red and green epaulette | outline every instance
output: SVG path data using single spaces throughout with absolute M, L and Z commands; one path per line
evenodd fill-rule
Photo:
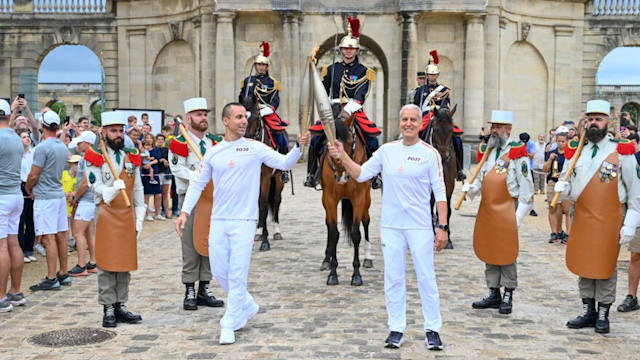
M 141 155 L 139 150 L 135 148 L 124 148 L 123 151 L 127 153 L 130 161 L 131 161 L 131 163 L 140 168 L 142 160 L 141 159 Z
M 208 133 L 207 132 L 205 136 L 211 140 L 212 140 L 213 145 L 216 145 L 224 139 L 220 136 Z
M 188 146 L 186 142 L 184 137 L 181 135 L 173 138 L 169 146 L 169 150 L 173 153 L 183 157 L 188 157 L 189 151 Z
M 481 144 L 478 149 L 477 154 L 477 162 L 479 163 L 482 159 L 487 150 L 487 144 Z
M 100 150 L 94 147 L 89 147 L 85 152 L 84 156 L 85 160 L 86 161 L 93 165 L 97 167 L 102 167 L 102 166 L 105 162 L 104 158 Z
M 528 156 L 528 154 L 525 143 L 521 142 L 517 141 L 519 142 L 511 142 L 510 144 L 509 157 L 512 161 L 513 160 Z
M 635 146 L 631 140 L 625 139 L 612 139 L 612 141 L 617 142 L 617 152 L 621 155 L 631 155 L 635 154 Z
M 564 155 L 565 159 L 571 159 L 575 154 L 579 145 L 579 141 L 577 140 L 572 140 L 566 145 Z

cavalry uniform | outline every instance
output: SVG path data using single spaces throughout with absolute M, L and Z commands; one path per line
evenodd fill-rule
M 137 238 L 141 232 L 146 208 L 140 174 L 141 158 L 140 153 L 137 149 L 129 148 L 114 150 L 105 143 L 107 154 L 95 148 L 89 148 L 85 154 L 87 178 L 94 195 L 94 199 L 97 207 L 97 223 L 95 248 L 98 271 L 98 302 L 104 306 L 103 327 L 115 327 L 117 322 L 135 323 L 142 320 L 141 315 L 135 315 L 128 311 L 125 305 L 128 299 L 130 278 L 130 272 L 137 269 Z M 126 120 L 122 114 L 117 112 L 104 112 L 102 116 L 102 127 L 115 126 L 125 126 Z M 110 170 L 106 156 L 115 167 L 116 175 Z M 127 206 L 122 190 L 126 193 L 131 206 Z
M 369 120 L 362 107 L 369 93 L 371 84 L 375 81 L 375 71 L 359 63 L 357 55 L 352 63 L 338 62 L 322 69 L 323 84 L 333 104 L 340 104 L 346 112 L 350 115 L 355 113 L 356 134 L 368 145 L 365 146 L 369 159 L 379 145 L 377 137 L 381 132 L 374 123 Z M 323 134 L 312 137 L 309 153 L 307 176 L 304 186 L 315 187 L 318 164 L 327 135 Z M 348 35 L 341 40 L 340 48 L 354 48 L 359 49 L 359 19 L 349 19 Z M 322 124 L 318 121 L 309 129 L 314 132 L 323 132 Z M 381 187 L 380 180 L 376 177 L 372 183 L 373 188 Z
M 406 101 L 407 103 L 415 101 L 414 100 L 414 98 L 417 91 L 423 85 L 418 85 L 418 86 L 409 91 L 407 95 Z M 426 74 L 424 71 L 421 71 L 417 72 L 417 79 L 422 81 L 424 84 L 426 81 Z
M 216 299 L 209 287 L 212 276 L 208 250 L 208 237 L 210 222 L 210 215 L 213 199 L 213 186 L 211 182 L 204 191 L 196 209 L 188 218 L 181 238 L 182 258 L 182 281 L 185 285 L 185 296 L 182 307 L 186 310 L 197 310 L 198 305 L 214 307 L 220 307 L 224 305 L 222 301 Z M 176 182 L 180 205 L 181 207 L 190 182 L 194 180 L 200 166 L 200 161 L 195 152 L 190 149 L 184 136 L 180 135 L 172 139 L 169 148 L 169 154 L 170 168 Z M 202 139 L 187 129 L 191 142 L 195 145 L 202 156 L 222 139 L 221 137 L 206 132 Z M 207 110 L 206 98 L 195 98 L 185 101 L 185 114 L 197 110 Z M 198 292 L 195 291 L 195 282 L 199 282 Z
M 635 149 L 633 143 L 627 140 L 618 140 L 606 136 L 597 143 L 588 142 L 584 145 L 574 168 L 567 182 L 557 182 L 555 190 L 569 196 L 575 204 L 575 212 L 566 252 L 566 264 L 570 271 L 579 276 L 579 290 L 583 305 L 583 314 L 567 323 L 568 328 L 595 327 L 595 333 L 609 333 L 609 308 L 615 300 L 617 275 L 616 266 L 618 256 L 620 236 L 632 238 L 640 220 L 639 167 L 634 155 Z M 608 116 L 610 107 L 609 103 L 603 100 L 592 100 L 587 103 L 587 114 L 600 114 Z M 570 160 L 576 152 L 566 148 L 565 157 Z M 627 203 L 627 212 L 623 222 L 622 204 Z M 569 169 L 566 161 L 561 178 Z
M 473 308 L 479 309 L 490 308 L 498 308 L 501 314 L 511 314 L 513 292 L 517 286 L 517 276 L 516 259 L 518 255 L 518 229 L 523 218 L 532 209 L 533 183 L 525 144 L 521 142 L 508 142 L 503 148 L 494 148 L 486 155 L 488 157 L 473 185 L 466 184 L 462 191 L 467 191 L 470 198 L 481 192 L 482 197 L 475 223 L 473 239 L 474 250 L 479 259 L 486 263 L 485 277 L 487 286 L 490 290 L 489 296 L 473 303 Z M 513 124 L 513 113 L 493 110 L 491 123 L 506 124 Z M 500 291 L 501 286 L 505 288 L 503 298 Z

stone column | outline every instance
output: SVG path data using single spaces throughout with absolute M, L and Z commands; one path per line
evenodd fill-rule
M 414 99 L 407 99 L 406 97 L 408 92 L 416 86 L 415 79 L 419 61 L 417 38 L 417 26 L 415 20 L 417 13 L 408 12 L 402 14 L 402 27 L 403 31 L 402 48 L 402 70 L 405 75 L 401 81 L 401 94 L 400 98 L 403 104 L 409 103 Z
M 483 116 L 485 121 L 490 119 L 491 111 L 499 109 L 500 79 L 500 72 L 499 68 L 500 60 L 500 27 L 498 14 L 488 14 L 485 18 L 484 26 L 485 36 L 485 53 L 484 57 L 485 61 L 484 67 L 485 71 L 484 112 Z
M 464 129 L 468 137 L 475 137 L 479 132 L 482 126 L 484 119 L 484 83 L 485 79 L 484 68 L 484 16 L 474 14 L 467 17 L 465 46 L 464 101 Z
M 303 76 L 303 71 L 301 70 L 300 35 L 300 26 L 299 28 L 300 16 L 296 13 L 292 13 L 290 16 L 291 25 L 290 29 L 291 33 L 292 60 L 290 70 L 290 77 L 292 80 L 290 83 L 290 88 L 287 92 L 290 99 L 290 106 L 289 117 L 290 125 L 288 130 L 289 136 L 295 138 L 300 131 L 298 117 L 302 76 Z
M 549 129 L 553 127 L 554 123 L 559 124 L 566 120 L 570 120 L 572 109 L 574 105 L 572 99 L 573 95 L 572 88 L 573 79 L 576 71 L 572 71 L 572 67 L 576 66 L 572 53 L 573 44 L 572 37 L 574 29 L 572 26 L 567 26 L 559 25 L 554 27 L 555 37 L 555 63 L 553 101 L 553 119 L 547 118 L 547 123 L 544 128 Z
M 213 71 L 214 67 L 214 53 L 215 35 L 214 20 L 211 8 L 208 8 L 201 16 L 201 25 L 200 29 L 201 33 L 200 60 L 200 80 L 201 92 L 199 95 L 207 99 L 207 105 L 211 108 L 215 105 L 214 88 L 214 75 Z M 219 116 L 218 112 L 214 112 L 209 115 L 209 125 L 211 130 L 215 129 L 214 121 Z
M 146 86 L 148 82 L 146 76 L 147 72 L 146 65 L 146 28 L 137 28 L 135 29 L 129 29 L 127 35 L 128 35 L 129 69 L 129 87 L 130 91 L 129 106 L 136 108 L 147 108 L 146 98 L 147 90 Z
M 237 14 L 230 12 L 215 13 L 216 17 L 216 33 L 215 56 L 215 105 L 213 117 L 215 119 L 214 128 L 216 133 L 224 134 L 224 126 L 221 119 L 221 112 L 224 105 L 230 102 L 237 101 L 235 91 L 236 80 L 235 75 L 234 27 L 233 26 L 233 20 Z
M 282 30 L 282 35 L 281 50 L 280 48 L 281 54 L 280 79 L 277 79 L 281 82 L 282 88 L 280 92 L 280 104 L 278 112 L 281 117 L 289 121 L 292 126 L 295 121 L 292 115 L 295 111 L 292 107 L 292 97 L 295 96 L 292 88 L 295 77 L 293 69 L 293 48 L 296 47 L 292 42 L 292 22 L 291 17 L 288 12 L 281 12 Z

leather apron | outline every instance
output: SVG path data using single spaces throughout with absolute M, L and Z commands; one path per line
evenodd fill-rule
M 503 170 L 499 171 L 500 161 L 489 171 L 485 174 L 482 184 L 481 191 L 482 197 L 475 223 L 473 239 L 474 252 L 481 261 L 493 265 L 509 265 L 516 261 L 519 249 L 518 238 L 518 231 L 515 213 L 515 202 L 508 190 L 506 180 L 509 161 L 508 153 L 499 158 L 505 162 Z
M 103 200 L 98 206 L 99 210 L 97 218 L 97 224 L 95 246 L 97 264 L 102 270 L 113 272 L 129 272 L 137 269 L 137 259 L 136 226 L 134 207 L 127 207 L 120 191 L 117 196 L 111 201 L 110 205 L 105 204 Z M 135 174 L 129 175 L 126 170 L 125 165 L 118 178 L 124 181 L 126 188 L 126 192 L 130 200 L 133 201 L 133 191 L 135 178 Z M 124 156 L 125 164 L 130 162 L 127 156 Z
M 619 249 L 619 233 L 623 217 L 618 191 L 618 181 L 620 172 L 618 155 L 615 151 L 604 160 L 618 167 L 617 176 L 609 178 L 609 182 L 601 181 L 600 176 L 602 165 L 596 172 L 578 198 L 575 205 L 575 213 L 566 250 L 566 265 L 571 272 L 582 277 L 592 279 L 607 279 L 611 277 L 616 267 Z
M 209 257 L 209 238 L 210 226 L 213 202 L 213 184 L 211 180 L 204 189 L 195 207 L 194 213 L 193 238 L 194 247 L 199 255 L 206 257 Z

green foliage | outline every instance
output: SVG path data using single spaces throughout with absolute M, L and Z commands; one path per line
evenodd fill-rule
M 92 108 L 92 112 L 93 118 L 97 126 L 101 126 L 101 114 L 103 111 L 103 107 L 101 103 L 100 102 L 96 102 L 93 106 Z
M 61 121 L 64 121 L 65 117 L 66 117 L 67 113 L 66 105 L 61 101 L 58 100 L 50 106 L 51 110 L 55 111 L 58 115 L 60 117 Z

